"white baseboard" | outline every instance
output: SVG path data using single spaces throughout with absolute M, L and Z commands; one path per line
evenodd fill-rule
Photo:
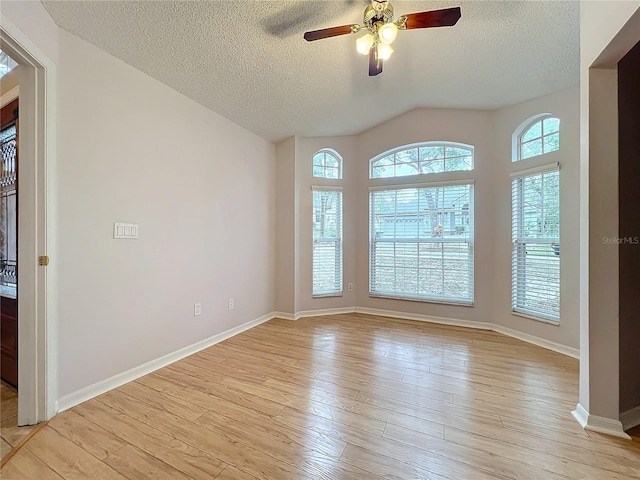
M 310 317 L 330 315 L 352 313 L 356 311 L 356 307 L 343 307 L 339 308 L 335 308 L 315 310 L 300 311 L 295 314 L 295 320 L 305 317 Z
M 421 314 L 413 314 L 404 312 L 383 310 L 365 307 L 356 307 L 355 309 L 356 313 L 360 313 L 379 316 L 389 317 L 433 323 L 446 325 L 480 329 L 483 330 L 492 330 L 493 323 L 479 322 L 449 318 L 445 317 L 432 316 Z
M 494 331 L 523 341 L 532 344 L 578 359 L 580 358 L 579 349 L 567 346 L 528 334 L 517 331 L 501 325 L 494 324 L 492 330 Z
M 576 420 L 581 426 L 583 428 L 585 428 L 587 424 L 589 415 L 582 405 L 578 403 L 575 410 L 571 412 L 573 416 Z
M 625 439 L 632 439 L 629 435 L 625 433 L 622 423 L 618 420 L 601 417 L 589 414 L 587 410 L 580 404 L 578 404 L 572 414 L 577 421 L 584 429 L 593 431 Z
M 56 404 L 56 411 L 59 413 L 81 403 L 157 370 L 188 356 L 223 341 L 247 330 L 272 319 L 276 316 L 281 317 L 273 312 L 195 343 L 111 377 L 93 384 L 60 398 Z
M 273 312 L 273 318 L 280 318 L 285 320 L 289 320 L 293 321 L 298 319 L 296 317 L 294 314 L 276 311 L 277 312 Z
M 562 354 L 575 358 L 579 358 L 579 350 L 571 347 L 566 346 L 538 337 L 524 333 L 496 324 L 488 322 L 480 322 L 442 317 L 431 316 L 419 314 L 411 314 L 403 312 L 391 311 L 362 307 L 356 307 L 355 311 L 359 313 L 413 320 L 463 327 L 494 331 Z
M 620 416 L 620 420 L 622 424 L 625 431 L 636 426 L 640 425 L 640 405 L 634 408 L 624 412 Z

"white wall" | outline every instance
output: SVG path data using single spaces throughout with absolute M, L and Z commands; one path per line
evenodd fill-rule
M 39 1 L 11 1 L 3 0 L 0 4 L 0 15 L 11 22 L 34 44 L 53 62 L 57 63 L 58 47 L 58 28 Z
M 495 198 L 496 232 L 502 233 L 494 239 L 495 251 L 495 304 L 493 321 L 513 329 L 577 349 L 579 345 L 579 147 L 579 86 L 567 90 L 496 111 L 494 115 L 496 150 L 495 162 L 496 166 Z M 509 174 L 522 165 L 512 163 L 512 136 L 516 127 L 533 116 L 542 113 L 550 113 L 560 119 L 560 149 L 532 160 L 526 165 L 560 163 L 560 189 L 561 253 L 560 259 L 561 287 L 560 324 L 556 325 L 534 321 L 511 313 L 511 191 L 511 181 Z

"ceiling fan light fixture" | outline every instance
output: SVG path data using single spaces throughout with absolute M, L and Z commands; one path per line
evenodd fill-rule
M 393 52 L 394 50 L 389 44 L 381 43 L 377 45 L 377 49 L 378 57 L 383 60 L 388 60 Z
M 390 23 L 386 23 L 378 29 L 378 34 L 380 41 L 384 44 L 390 44 L 394 41 L 396 37 L 398 32 L 398 28 L 396 24 L 392 22 L 388 22 Z
M 358 52 L 363 55 L 368 55 L 370 50 L 374 43 L 374 37 L 371 33 L 367 33 L 361 37 L 356 40 L 356 47 Z

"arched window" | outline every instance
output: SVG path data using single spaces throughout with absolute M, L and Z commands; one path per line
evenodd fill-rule
M 560 120 L 548 114 L 543 114 L 531 118 L 520 127 L 515 135 L 516 147 L 513 157 L 513 161 L 522 160 L 554 151 L 559 150 L 559 140 L 560 136 L 559 132 Z
M 343 287 L 343 261 L 342 254 L 343 250 L 342 233 L 343 226 L 342 215 L 342 189 L 336 180 L 342 179 L 342 159 L 336 151 L 329 149 L 323 149 L 313 154 L 313 177 L 318 178 L 319 185 L 314 185 L 312 189 L 312 217 L 313 221 L 312 270 L 312 296 L 317 297 L 342 295 Z
M 313 155 L 313 177 L 332 179 L 342 179 L 342 160 L 338 153 L 330 149 L 323 149 Z
M 541 114 L 528 119 L 513 133 L 514 149 L 512 161 L 517 162 L 512 169 L 512 311 L 515 313 L 558 324 L 560 316 L 560 205 L 559 196 L 560 180 L 559 165 L 557 161 L 541 166 L 538 162 L 532 163 L 528 160 L 559 149 L 559 119 L 549 114 Z
M 427 143 L 405 146 L 385 153 L 373 159 L 370 165 L 370 178 L 384 178 L 458 171 L 473 170 L 473 147 L 467 145 L 447 142 L 443 143 L 427 142 Z
M 370 260 L 370 275 L 369 290 L 370 296 L 396 298 L 473 305 L 474 286 L 474 180 L 472 175 L 464 179 L 449 173 L 473 169 L 473 146 L 444 142 L 429 142 L 400 147 L 377 156 L 370 161 Z M 375 180 L 390 177 L 400 177 L 391 185 Z

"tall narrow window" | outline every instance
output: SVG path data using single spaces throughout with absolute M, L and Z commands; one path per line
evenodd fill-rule
M 558 151 L 560 147 L 560 120 L 549 114 L 539 114 L 528 119 L 514 132 L 513 141 L 512 200 L 512 312 L 555 323 L 560 323 L 560 262 L 561 258 L 560 235 L 559 164 L 556 157 L 549 156 L 555 162 L 541 167 L 539 161 L 531 163 L 536 157 Z
M 338 153 L 331 149 L 322 149 L 314 154 L 312 158 L 313 177 L 317 178 L 321 185 L 313 187 L 313 233 L 312 296 L 317 297 L 342 295 L 343 285 L 342 201 L 342 191 L 340 186 L 342 177 L 342 159 Z
M 342 216 L 342 190 L 327 187 L 314 187 L 313 192 L 313 296 L 334 296 L 342 294 L 343 279 Z
M 513 242 L 512 261 L 512 311 L 525 314 L 555 322 L 559 322 L 560 306 L 560 258 L 559 211 L 559 172 L 557 168 L 552 170 L 522 175 L 515 174 L 512 180 L 512 238 Z
M 370 295 L 374 296 L 473 305 L 474 285 L 474 254 L 473 245 L 474 223 L 474 190 L 472 177 L 461 180 L 459 174 L 452 178 L 451 173 L 473 169 L 473 148 L 466 145 L 447 143 L 425 143 L 400 148 L 383 154 L 371 160 L 370 179 L 398 177 L 393 186 L 384 185 L 372 186 L 370 193 Z

